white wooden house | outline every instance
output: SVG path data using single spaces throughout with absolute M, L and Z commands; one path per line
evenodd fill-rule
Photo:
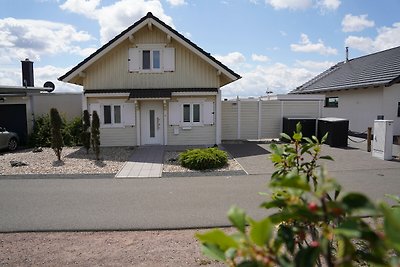
M 381 118 L 394 121 L 393 135 L 400 136 L 400 47 L 396 47 L 387 50 L 340 62 L 314 78 L 292 91 L 291 94 L 325 94 L 325 105 L 322 112 L 323 117 L 336 117 L 349 119 L 349 130 L 362 133 L 366 132 L 368 127 L 373 127 L 374 120 Z
M 172 28 L 150 13 L 146 15 L 62 76 L 58 80 L 83 86 L 84 90 L 83 110 L 88 109 L 91 114 L 95 109 L 100 116 L 101 130 L 101 146 L 128 146 L 155 144 L 170 145 L 183 145 L 216 144 L 221 143 L 221 87 L 237 80 L 240 76 Z

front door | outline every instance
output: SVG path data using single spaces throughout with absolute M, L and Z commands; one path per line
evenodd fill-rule
M 160 101 L 141 101 L 141 142 L 143 145 L 152 144 L 163 144 L 163 103 Z

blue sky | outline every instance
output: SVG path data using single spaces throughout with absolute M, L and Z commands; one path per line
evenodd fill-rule
M 20 61 L 28 57 L 35 62 L 35 85 L 40 86 L 47 80 L 55 81 L 58 92 L 80 92 L 81 88 L 56 81 L 56 79 L 85 58 L 109 40 L 150 11 L 155 15 L 241 75 L 242 79 L 223 88 L 223 97 L 243 97 L 264 95 L 266 90 L 279 94 L 288 92 L 334 64 L 345 59 L 345 46 L 350 48 L 350 59 L 400 45 L 400 0 L 200 0 L 49 0 L 1 0 L 0 7 L 0 85 L 21 85 Z

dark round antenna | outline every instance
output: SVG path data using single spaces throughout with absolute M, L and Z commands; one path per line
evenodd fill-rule
M 52 89 L 50 90 L 47 91 L 50 92 L 54 91 L 55 87 L 54 83 L 50 81 L 47 81 L 45 82 L 43 87 Z

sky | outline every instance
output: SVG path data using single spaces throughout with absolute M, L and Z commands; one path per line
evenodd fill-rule
M 45 81 L 52 81 L 56 86 L 55 92 L 82 92 L 82 87 L 60 82 L 56 79 L 65 73 L 122 31 L 150 12 L 185 36 L 242 76 L 240 80 L 222 87 L 223 98 L 246 97 L 256 97 L 265 95 L 267 90 L 277 94 L 285 94 L 337 63 L 346 59 L 345 46 L 349 47 L 349 59 L 380 51 L 393 47 L 400 46 L 400 0 L 201 0 L 0 0 L 0 85 L 21 85 L 21 60 L 28 58 L 34 62 L 35 86 L 42 86 Z

